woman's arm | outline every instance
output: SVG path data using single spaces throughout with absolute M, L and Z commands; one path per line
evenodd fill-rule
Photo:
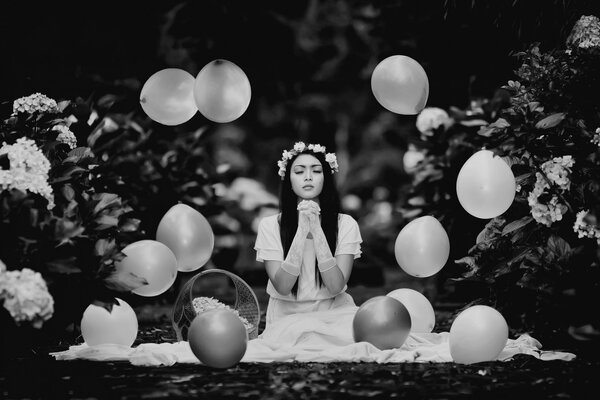
M 320 224 L 314 226 L 312 232 L 314 240 L 315 251 L 317 258 L 318 266 L 321 277 L 325 285 L 332 294 L 337 294 L 342 291 L 350 276 L 353 264 L 354 258 L 353 254 L 341 254 L 335 257 L 332 254 L 325 235 Z
M 305 241 L 308 233 L 308 226 L 304 224 L 300 223 L 297 230 L 285 260 L 283 262 L 272 260 L 265 260 L 265 267 L 270 280 L 276 291 L 282 295 L 288 295 L 296 282 L 300 273 L 300 269 L 302 262 Z

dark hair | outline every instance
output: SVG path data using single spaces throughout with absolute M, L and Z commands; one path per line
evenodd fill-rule
M 281 241 L 283 246 L 284 254 L 284 259 L 286 257 L 297 230 L 298 223 L 297 204 L 297 196 L 294 192 L 291 185 L 290 174 L 292 164 L 297 157 L 301 154 L 308 154 L 313 156 L 319 160 L 323 168 L 323 175 L 324 177 L 323 188 L 319 196 L 319 203 L 321 210 L 321 225 L 332 253 L 335 254 L 338 228 L 338 217 L 340 210 L 340 203 L 339 196 L 330 165 L 325 160 L 325 154 L 320 152 L 314 152 L 309 150 L 296 154 L 292 159 L 288 160 L 287 166 L 283 180 L 280 186 L 280 192 L 279 194 L 281 215 L 279 220 Z M 315 269 L 316 285 L 322 286 L 317 265 L 315 264 Z M 292 293 L 297 296 L 298 282 L 297 280 L 292 289 Z

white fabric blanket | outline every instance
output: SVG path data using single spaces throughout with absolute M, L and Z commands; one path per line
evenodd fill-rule
M 354 342 L 352 334 L 352 320 L 357 307 L 340 310 L 317 312 L 288 316 L 271 325 L 257 338 L 248 342 L 247 350 L 241 362 L 258 362 L 262 363 L 277 362 L 365 362 L 388 363 L 411 362 L 452 362 L 449 346 L 449 333 L 411 333 L 400 349 L 381 350 L 367 342 Z M 51 353 L 57 360 L 83 359 L 101 361 L 128 361 L 135 365 L 151 366 L 170 365 L 177 363 L 200 363 L 191 350 L 188 342 L 183 341 L 175 343 L 149 343 L 141 344 L 134 348 L 116 345 L 105 345 L 89 346 L 85 344 L 71 346 L 67 351 Z M 515 339 L 509 339 L 504 349 L 496 359 L 503 361 L 508 360 L 517 354 L 528 354 L 542 360 L 561 360 L 570 361 L 576 357 L 572 353 L 552 351 L 542 351 L 540 342 L 528 335 L 524 334 Z

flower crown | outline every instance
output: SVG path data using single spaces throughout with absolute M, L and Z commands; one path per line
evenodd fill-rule
M 307 145 L 303 142 L 296 142 L 293 148 L 289 150 L 284 150 L 282 154 L 282 159 L 277 162 L 279 169 L 278 174 L 283 181 L 284 178 L 288 162 L 297 155 L 308 150 L 312 151 L 314 153 L 325 153 L 325 160 L 329 165 L 331 167 L 332 173 L 338 172 L 338 166 L 337 159 L 335 153 L 326 153 L 326 147 L 319 144 L 309 144 Z

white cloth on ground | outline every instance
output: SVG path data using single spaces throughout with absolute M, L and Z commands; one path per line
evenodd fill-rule
M 449 345 L 449 333 L 411 333 L 402 347 L 396 349 L 382 350 L 367 342 L 354 342 L 352 334 L 352 319 L 358 307 L 345 307 L 347 308 L 287 316 L 270 325 L 257 339 L 249 341 L 242 363 L 298 362 L 364 362 L 387 363 L 414 362 L 452 362 Z M 172 365 L 176 363 L 200 363 L 191 350 L 188 342 L 182 341 L 175 343 L 145 343 L 133 348 L 115 345 L 101 345 L 91 347 L 85 344 L 72 346 L 67 350 L 50 354 L 58 360 L 84 359 L 102 361 L 128 361 L 132 364 L 145 366 Z M 509 339 L 504 349 L 496 359 L 502 361 L 509 360 L 517 354 L 527 354 L 542 360 L 559 360 L 570 361 L 576 357 L 573 353 L 554 351 L 541 351 L 541 343 L 526 333 L 515 339 Z

